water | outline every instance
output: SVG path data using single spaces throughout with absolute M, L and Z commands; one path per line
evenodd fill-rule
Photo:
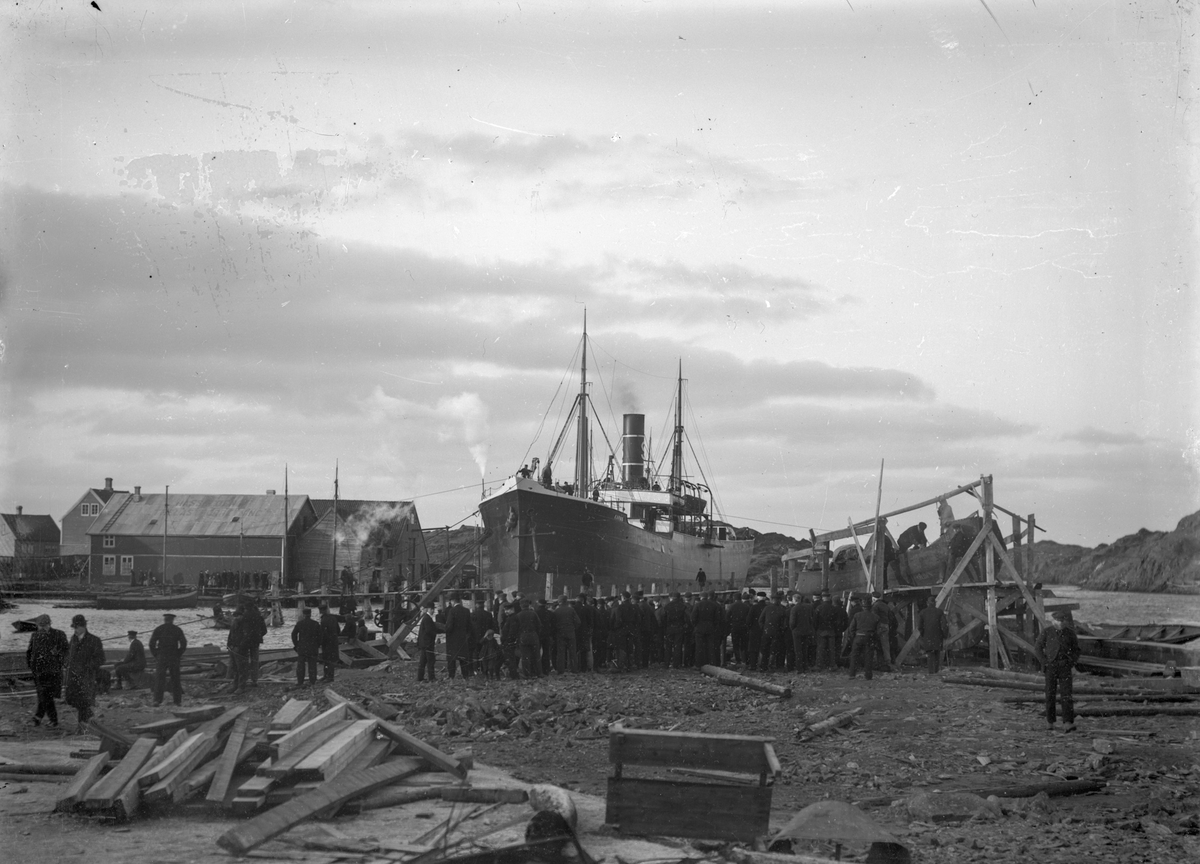
M 153 629 L 163 622 L 163 610 L 110 610 L 67 608 L 55 608 L 56 602 L 70 602 L 48 599 L 39 601 L 19 601 L 17 608 L 0 614 L 0 652 L 23 650 L 29 645 L 29 634 L 14 632 L 11 621 L 29 619 L 44 613 L 50 615 L 52 626 L 70 636 L 70 621 L 75 614 L 83 614 L 87 620 L 89 631 L 103 639 L 106 648 L 121 648 L 127 644 L 127 630 L 138 629 L 142 641 L 146 642 Z M 224 649 L 229 631 L 211 628 L 211 611 L 202 605 L 175 610 L 175 623 L 182 628 L 191 646 L 199 647 L 208 644 Z M 284 609 L 285 626 L 270 629 L 264 639 L 262 648 L 290 648 L 296 609 Z
M 1118 624 L 1200 624 L 1200 595 L 1186 595 L 1096 591 L 1068 585 L 1046 585 L 1058 598 L 1080 603 L 1080 609 L 1072 613 L 1076 619 L 1091 624 L 1109 623 Z

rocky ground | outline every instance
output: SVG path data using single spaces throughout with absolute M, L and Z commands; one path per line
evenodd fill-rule
M 553 676 L 536 682 L 456 681 L 416 684 L 413 663 L 396 663 L 386 669 L 339 672 L 334 688 L 349 697 L 377 696 L 401 709 L 398 723 L 446 751 L 473 748 L 476 758 L 530 782 L 548 782 L 602 798 L 608 774 L 607 727 L 614 722 L 645 728 L 773 736 L 784 774 L 774 793 L 772 824 L 778 827 L 805 805 L 824 798 L 858 802 L 909 846 L 916 861 L 944 862 L 1036 860 L 1046 862 L 1154 862 L 1200 859 L 1200 726 L 1190 717 L 1158 717 L 1083 721 L 1075 734 L 1048 733 L 1035 704 L 1001 704 L 999 698 L 1015 691 L 954 685 L 916 671 L 850 680 L 843 674 L 767 675 L 772 682 L 791 684 L 793 697 L 787 700 L 720 684 L 698 673 L 657 670 Z M 914 799 L 918 793 L 1099 776 L 1109 784 L 1103 793 L 1066 798 L 1006 800 L 953 817 L 953 798 Z M 307 692 L 266 680 L 248 696 L 223 697 L 219 682 L 190 681 L 187 704 L 214 701 L 249 702 L 253 718 L 266 720 L 289 697 Z M 0 742 L 37 744 L 69 735 L 27 725 L 31 700 L 0 699 Z M 101 696 L 98 720 L 120 729 L 161 716 L 142 691 Z M 863 708 L 852 726 L 806 741 L 796 735 L 806 724 L 855 707 Z M 28 835 L 51 832 L 67 817 L 24 813 L 11 827 Z M 0 783 L 0 817 L 11 823 L 12 805 L 30 784 Z M 866 848 L 848 847 L 847 858 L 860 860 Z M 832 846 L 797 850 L 831 854 Z

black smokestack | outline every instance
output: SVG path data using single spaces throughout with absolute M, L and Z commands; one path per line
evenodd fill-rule
M 640 484 L 644 477 L 644 458 L 643 454 L 644 434 L 644 414 L 624 414 L 623 419 L 623 427 L 622 448 L 623 452 L 622 471 L 623 480 L 626 484 L 633 485 Z

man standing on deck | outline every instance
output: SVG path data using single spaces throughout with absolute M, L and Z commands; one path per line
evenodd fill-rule
M 149 641 L 149 649 L 156 662 L 155 676 L 153 690 L 153 703 L 156 707 L 162 704 L 164 691 L 169 684 L 175 706 L 181 705 L 183 693 L 180 676 L 180 665 L 182 656 L 187 647 L 187 640 L 182 630 L 174 624 L 175 614 L 168 612 L 163 614 L 164 622 L 153 631 Z
M 114 675 L 116 683 L 113 689 L 118 690 L 126 689 L 123 685 L 126 680 L 129 684 L 129 689 L 135 689 L 130 675 L 143 672 L 146 667 L 144 647 L 137 637 L 137 630 L 130 630 L 126 632 L 130 642 L 125 659 L 114 667 Z
M 42 716 L 47 716 L 51 728 L 58 728 L 58 719 L 55 700 L 61 692 L 63 668 L 69 649 L 69 644 L 64 632 L 52 628 L 50 616 L 44 613 L 36 618 L 37 630 L 31 635 L 26 654 L 27 664 L 33 675 L 37 697 L 36 711 L 32 719 L 33 726 L 40 725 Z
M 702 567 L 697 571 L 696 580 L 700 592 L 704 591 L 707 579 L 705 572 Z

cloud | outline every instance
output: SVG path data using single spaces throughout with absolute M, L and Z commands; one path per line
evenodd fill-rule
M 1061 440 L 1099 446 L 1116 446 L 1139 445 L 1146 443 L 1145 439 L 1133 433 L 1121 433 L 1098 429 L 1093 427 L 1084 427 L 1078 430 L 1062 434 Z

